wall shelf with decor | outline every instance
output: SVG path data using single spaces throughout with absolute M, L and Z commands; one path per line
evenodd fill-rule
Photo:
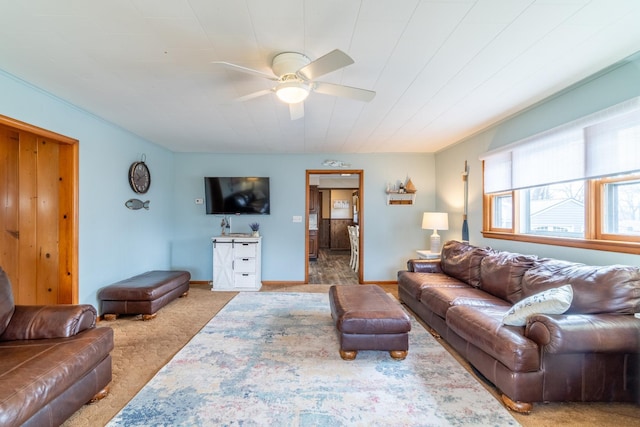
M 387 205 L 412 205 L 415 203 L 416 193 L 408 193 L 404 192 L 404 193 L 388 191 L 386 194 L 387 200 Z
M 415 203 L 416 193 L 417 189 L 408 176 L 405 182 L 399 181 L 394 184 L 388 183 L 386 189 L 387 205 L 412 205 Z

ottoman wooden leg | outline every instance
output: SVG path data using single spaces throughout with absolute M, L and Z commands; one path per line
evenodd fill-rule
M 108 384 L 108 385 L 91 398 L 91 400 L 86 403 L 91 404 L 103 399 L 104 398 L 109 394 L 110 390 L 110 384 Z
M 144 321 L 148 321 L 153 319 L 156 318 L 157 314 L 157 311 L 156 313 L 150 314 L 143 314 L 142 316 L 142 320 Z
M 112 321 L 116 320 L 117 316 L 117 314 L 113 314 L 109 313 L 111 314 L 103 314 L 103 319 L 106 321 Z
M 357 351 L 348 351 L 340 350 L 340 355 L 343 360 L 353 360 L 355 359 L 357 355 Z
M 405 359 L 408 353 L 408 351 L 391 351 L 389 352 L 391 357 L 396 360 L 401 360 Z

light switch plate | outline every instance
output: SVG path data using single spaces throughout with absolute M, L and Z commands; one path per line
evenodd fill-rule
M 301 223 L 302 221 L 302 216 L 293 216 L 293 219 L 292 219 L 294 223 Z
M 202 205 L 204 201 L 203 198 L 196 198 L 195 200 L 195 204 L 198 205 Z

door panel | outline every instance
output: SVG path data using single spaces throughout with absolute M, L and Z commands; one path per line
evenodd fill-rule
M 65 304 L 78 302 L 77 275 L 77 228 L 78 146 L 77 141 L 0 115 L 0 265 L 7 273 L 12 283 L 15 304 Z
M 74 302 L 73 274 L 76 270 L 74 253 L 77 253 L 76 235 L 74 226 L 75 222 L 76 202 L 74 195 L 74 184 L 77 180 L 75 175 L 76 155 L 74 145 L 64 144 L 58 144 L 59 153 L 58 204 L 58 259 L 59 263 L 58 270 L 58 302 Z
M 46 139 L 38 138 L 36 198 L 37 202 L 36 238 L 37 244 L 37 304 L 56 304 L 58 300 L 58 270 L 59 266 L 58 249 L 58 211 L 58 196 L 59 179 L 58 169 L 59 163 L 58 154 L 58 144 L 48 142 Z
M 36 224 L 37 214 L 37 136 L 21 131 L 20 135 L 19 180 L 18 186 L 19 190 L 19 265 L 18 271 L 19 283 L 18 293 L 13 296 L 18 304 L 37 304 L 37 273 L 38 269 L 37 256 Z
M 18 274 L 19 248 L 19 228 L 18 169 L 19 147 L 18 132 L 12 130 L 5 126 L 0 125 L 0 266 L 4 269 L 12 283 L 13 293 L 16 296 L 19 288 Z

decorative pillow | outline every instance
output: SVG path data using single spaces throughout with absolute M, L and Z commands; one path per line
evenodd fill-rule
M 517 303 L 507 312 L 503 318 L 504 325 L 521 326 L 525 326 L 527 317 L 533 314 L 562 314 L 568 310 L 573 299 L 573 291 L 571 285 L 565 285 L 557 288 L 552 288 L 536 294 L 522 300 Z

